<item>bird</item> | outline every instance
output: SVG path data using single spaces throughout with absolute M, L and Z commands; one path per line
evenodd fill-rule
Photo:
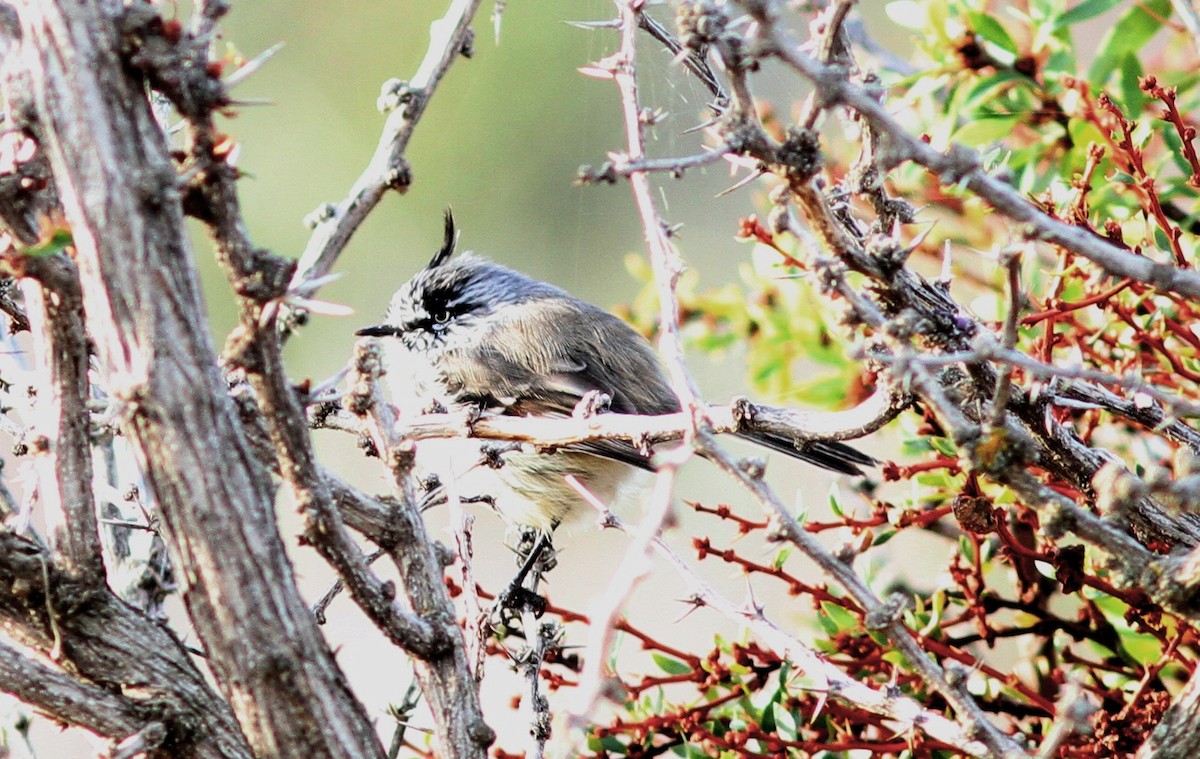
M 463 411 L 536 417 L 569 418 L 581 403 L 606 398 L 608 411 L 625 414 L 658 415 L 676 413 L 681 407 L 658 355 L 647 339 L 618 317 L 561 289 L 469 252 L 455 256 L 456 236 L 453 214 L 446 211 L 443 244 L 427 264 L 394 292 L 382 323 L 358 329 L 356 335 L 379 340 L 387 389 L 401 416 L 436 411 Z M 595 513 L 566 478 L 571 475 L 605 505 L 623 501 L 638 490 L 636 471 L 653 471 L 652 454 L 626 441 L 605 439 L 569 445 L 549 454 L 526 446 L 500 452 L 498 461 L 484 462 L 478 441 L 421 441 L 417 449 L 417 466 L 456 488 L 459 496 L 486 498 L 510 525 L 546 533 L 581 514 Z M 736 436 L 833 472 L 856 476 L 877 461 L 843 442 L 796 440 L 774 434 L 746 430 Z

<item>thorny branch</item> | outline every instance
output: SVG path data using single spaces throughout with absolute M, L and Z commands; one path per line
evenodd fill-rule
M 82 300 L 76 267 L 65 257 L 54 256 L 28 261 L 25 300 L 34 332 L 35 351 L 48 389 L 38 400 L 41 413 L 31 435 L 39 460 L 39 488 L 51 544 L 57 563 L 81 581 L 104 582 L 105 572 L 101 551 L 95 502 L 93 497 L 90 428 L 87 405 L 89 398 L 88 357 Z
M 774 518 L 781 521 L 785 535 L 837 581 L 867 610 L 868 627 L 885 631 L 922 675 L 928 686 L 939 691 L 976 732 L 994 755 L 1000 756 L 1020 749 L 988 720 L 962 685 L 950 683 L 937 663 L 931 662 L 899 618 L 904 608 L 893 600 L 885 604 L 875 597 L 849 565 L 838 560 L 811 537 L 760 481 L 747 476 L 727 454 L 714 447 L 707 434 L 686 435 L 683 443 L 697 445 L 726 472 L 743 483 Z M 650 250 L 660 302 L 661 345 L 674 388 L 694 419 L 700 419 L 700 400 L 685 365 L 678 330 L 678 302 L 675 289 L 680 269 L 678 255 L 666 241 L 665 226 L 654 205 L 646 172 L 633 170 L 628 174 Z M 621 89 L 630 163 L 644 160 L 643 119 L 637 98 L 634 37 L 641 8 L 638 2 L 618 2 L 621 38 L 620 51 L 602 62 Z M 593 619 L 591 654 L 606 651 L 603 641 L 611 632 L 616 610 L 622 605 L 634 580 L 613 584 L 605 618 Z M 626 558 L 635 577 L 666 514 L 664 507 L 652 511 Z M 601 689 L 600 663 L 589 658 L 584 677 L 585 709 L 578 713 L 585 718 L 591 711 Z M 752 112 L 752 99 L 743 76 L 733 77 L 733 115 L 746 119 Z M 727 69 L 740 65 L 729 37 L 719 43 Z M 673 479 L 665 479 L 661 470 L 659 484 L 666 492 L 656 491 L 656 498 L 669 502 Z M 664 469 L 669 478 L 678 463 Z M 830 35 L 839 33 L 839 27 L 828 31 Z
M 215 239 L 217 254 L 237 297 L 241 321 L 226 345 L 227 365 L 243 372 L 251 384 L 278 460 L 275 468 L 289 485 L 300 513 L 305 517 L 305 539 L 333 566 L 357 603 L 396 645 L 419 656 L 435 656 L 444 645 L 436 630 L 394 603 L 394 590 L 374 574 L 344 526 L 320 469 L 304 419 L 303 407 L 284 370 L 280 338 L 273 322 L 287 296 L 283 286 L 292 266 L 254 247 L 248 238 L 236 192 L 237 173 L 214 148 L 219 139 L 211 113 L 198 110 L 187 118 L 190 161 L 205 179 L 192 198 L 192 211 L 207 221 Z
M 843 105 L 853 109 L 889 138 L 888 164 L 895 165 L 907 160 L 915 161 L 926 167 L 946 184 L 963 184 L 1013 221 L 1026 225 L 1028 238 L 1063 246 L 1093 261 L 1114 276 L 1132 278 L 1164 291 L 1172 291 L 1194 298 L 1200 297 L 1200 273 L 1130 253 L 1083 229 L 1063 223 L 1043 213 L 1007 183 L 988 174 L 982 167 L 982 160 L 975 151 L 956 145 L 945 153 L 941 153 L 906 130 L 870 92 L 849 82 L 841 71 L 824 65 L 801 52 L 797 43 L 782 32 L 774 22 L 776 10 L 774 3 L 765 0 L 745 4 L 763 30 L 759 40 L 767 50 L 813 83 L 818 88 L 825 106 Z
M 391 80 L 385 84 L 378 104 L 387 119 L 378 144 L 366 168 L 353 185 L 347 197 L 338 204 L 325 206 L 315 214 L 313 234 L 298 262 L 290 289 L 304 289 L 306 284 L 320 281 L 329 272 L 353 234 L 390 188 L 403 192 L 412 181 L 412 171 L 404 154 L 416 126 L 441 81 L 457 58 L 472 56 L 474 35 L 471 24 L 482 0 L 452 0 L 445 16 L 432 24 L 430 45 L 416 74 L 409 81 Z M 283 318 L 285 326 L 293 325 L 301 312 L 291 311 Z
M 437 718 L 435 722 L 439 743 L 448 754 L 463 757 L 483 757 L 496 735 L 483 719 L 476 681 L 472 674 L 462 633 L 443 580 L 443 568 L 454 560 L 448 549 L 430 539 L 420 515 L 412 472 L 412 445 L 397 436 L 390 406 L 384 401 L 379 379 L 381 372 L 378 346 L 360 343 L 355 356 L 355 384 L 346 402 L 352 411 L 367 418 L 372 439 L 393 477 L 399 502 L 389 511 L 388 528 L 391 538 L 381 543 L 399 569 L 402 587 L 412 611 L 425 622 L 439 628 L 448 645 L 435 656 L 414 660 L 414 667 L 424 695 Z
M 427 577 L 405 588 L 411 609 L 402 609 L 395 601 L 395 587 L 377 577 L 345 528 L 313 449 L 300 399 L 286 378 L 281 353 L 281 335 L 274 320 L 285 312 L 289 294 L 302 297 L 312 294 L 303 277 L 284 284 L 294 268 L 252 247 L 246 234 L 234 186 L 236 175 L 223 163 L 210 159 L 217 136 L 209 114 L 200 114 L 189 119 L 193 161 L 209 178 L 200 191 L 206 208 L 200 216 L 208 221 L 216 239 L 218 256 L 239 298 L 241 323 L 226 345 L 227 361 L 244 372 L 252 386 L 278 460 L 274 467 L 289 485 L 305 522 L 305 539 L 332 565 L 356 602 L 394 643 L 427 664 L 417 666 L 425 696 L 446 719 L 439 720 L 439 744 L 448 755 L 473 756 L 490 740 L 462 653 L 462 636 L 457 627 L 436 623 L 447 611 L 429 612 L 439 599 L 425 597 L 431 590 Z M 433 39 L 429 60 L 438 61 L 433 70 L 420 73 L 434 85 L 465 43 L 461 35 L 469 32 L 472 6 L 462 6 L 459 27 L 445 40 Z M 410 134 L 425 105 L 408 103 L 403 128 Z M 390 160 L 398 167 L 406 140 L 393 133 Z M 392 540 L 383 545 L 399 563 L 398 541 Z M 376 187 L 380 191 L 397 184 L 392 179 Z M 277 274 L 264 282 L 263 271 Z M 413 575 L 401 569 L 406 584 Z M 410 537 L 426 542 L 427 538 L 419 534 Z M 409 546 L 406 556 L 419 549 Z M 348 237 L 352 227 L 340 231 Z
M 359 704 L 348 697 L 343 677 L 298 595 L 274 521 L 272 485 L 250 456 L 219 375 L 187 244 L 172 159 L 145 96 L 147 82 L 159 84 L 187 112 L 222 102 L 220 89 L 206 66 L 180 67 L 173 77 L 159 78 L 160 65 L 173 65 L 200 53 L 186 40 L 168 36 L 154 8 L 136 3 L 114 15 L 96 6 L 22 2 L 20 61 L 32 84 L 36 135 L 53 171 L 72 241 L 102 385 L 125 406 L 121 427 L 138 452 L 160 507 L 164 537 L 184 580 L 187 609 L 206 648 L 214 677 L 240 718 L 240 730 L 222 721 L 220 743 L 302 747 L 315 752 L 376 754 L 378 742 Z M 284 678 L 260 677 L 263 650 L 276 652 L 275 671 L 289 673 Z M 307 730 L 294 717 L 298 707 L 331 727 L 319 733 Z
M 694 428 L 691 418 L 683 412 L 656 416 L 643 416 L 612 413 L 597 414 L 583 418 L 541 418 L 455 412 L 408 417 L 398 421 L 396 433 L 409 440 L 462 437 L 523 442 L 548 450 L 571 444 L 607 439 L 625 440 L 645 448 L 683 438 Z M 848 440 L 860 438 L 885 426 L 909 405 L 909 397 L 884 380 L 879 389 L 855 407 L 840 411 L 806 411 L 755 404 L 743 398 L 729 405 L 706 406 L 706 423 L 701 428 L 713 433 L 760 432 L 792 439 L 800 449 L 808 442 Z M 358 431 L 358 426 L 344 415 L 323 412 L 312 415 L 311 422 L 315 427 L 332 427 Z
M 1160 603 L 1191 616 L 1191 562 L 1157 561 L 1137 541 L 1094 516 L 1024 470 L 1034 460 L 1089 493 L 1103 459 L 1049 417 L 1046 404 L 1095 403 L 1143 424 L 1147 422 L 1176 440 L 1195 446 L 1197 434 L 1169 414 L 1194 412 L 1194 404 L 1153 387 L 1144 393 L 1158 403 L 1128 402 L 1101 388 L 1058 383 L 1038 400 L 1023 389 L 1015 393 L 1013 373 L 1019 365 L 1046 379 L 1080 378 L 1120 387 L 1147 387 L 1140 378 L 1040 364 L 1013 349 L 1022 299 L 1016 260 L 1009 266 L 1011 303 L 1002 341 L 991 340 L 985 328 L 962 316 L 954 304 L 902 267 L 907 251 L 897 248 L 894 263 L 874 238 L 865 249 L 845 209 L 833 213 L 821 192 L 808 184 L 818 164 L 803 166 L 785 151 L 805 151 L 803 133 L 788 134 L 791 144 L 775 145 L 758 122 L 746 75 L 750 56 L 769 53 L 813 80 L 817 92 L 803 121 L 811 129 L 818 112 L 838 104 L 849 106 L 869 129 L 871 153 L 864 165 L 878 178 L 862 185 L 882 218 L 909 222 L 912 211 L 886 198 L 877 179 L 900 162 L 912 159 L 934 170 L 945 184 L 959 181 L 1018 222 L 1026 237 L 1053 242 L 1084 256 L 1117 275 L 1192 297 L 1199 292 L 1194 272 L 1136 256 L 1043 213 L 979 169 L 979 160 L 957 146 L 943 156 L 899 127 L 880 103 L 879 93 L 849 83 L 853 64 L 835 44 L 850 3 L 834 3 L 823 18 L 823 34 L 816 44 L 824 63 L 806 57 L 775 25 L 775 4 L 749 1 L 745 5 L 755 23 L 748 27 L 745 47 L 735 34 L 723 34 L 720 6 L 686 3 L 679 13 L 689 26 L 680 36 L 695 54 L 715 50 L 731 80 L 732 104 L 727 121 L 714 130 L 720 146 L 712 152 L 743 151 L 779 168 L 825 244 L 851 268 L 875 279 L 887 301 L 886 316 L 847 284 L 844 269 L 818 259 L 815 270 L 826 288 L 848 299 L 857 318 L 877 331 L 883 351 L 871 356 L 891 369 L 895 383 L 912 388 L 931 406 L 970 466 L 1013 488 L 1029 504 L 1046 509 L 1046 527 L 1054 533 L 1067 529 L 1109 550 L 1126 582 L 1142 583 Z M 1140 489 L 1137 496 L 1108 507 L 1108 514 L 1128 516 L 1143 537 L 1187 545 L 1196 544 L 1196 525 L 1188 514 L 1176 520 L 1144 493 L 1180 500 L 1184 490 Z M 961 409 L 962 398 L 921 365 L 923 361 L 952 363 L 957 357 L 989 402 L 990 425 Z M 646 159 L 633 150 L 629 156 L 582 175 L 591 181 L 629 177 L 634 183 L 647 170 L 680 173 L 704 158 Z M 928 343 L 939 339 L 934 331 L 904 333 L 891 325 L 905 307 L 927 319 L 920 331 L 952 319 L 951 338 L 938 346 L 949 353 L 928 352 Z M 997 459 L 996 445 L 1019 450 L 1025 431 L 1031 432 L 1042 452 Z M 624 48 L 592 70 L 608 67 L 619 84 L 628 58 Z M 670 270 L 655 270 L 660 293 L 671 288 Z M 1174 592 L 1156 576 L 1171 576 L 1186 589 Z M 993 753 L 1004 750 L 1003 738 L 993 731 L 990 743 Z M 987 724 L 967 696 L 959 705 Z M 671 315 L 660 317 L 664 335 L 671 335 Z M 1095 303 L 1120 292 L 1126 285 L 1095 297 Z M 649 240 L 662 223 L 646 223 Z M 1182 261 L 1177 234 L 1172 240 L 1176 259 Z M 934 671 L 927 684 L 936 687 L 942 676 Z M 923 339 L 919 348 L 908 341 L 917 333 Z M 1001 365 L 999 373 L 984 365 L 989 360 Z M 910 653 L 923 657 L 914 642 Z

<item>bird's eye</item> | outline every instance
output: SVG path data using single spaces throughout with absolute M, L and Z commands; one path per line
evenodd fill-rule
M 449 311 L 445 309 L 435 311 L 432 315 L 433 321 L 438 324 L 445 324 L 449 322 L 451 318 Z

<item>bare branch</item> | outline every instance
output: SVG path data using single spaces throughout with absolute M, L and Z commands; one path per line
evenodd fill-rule
M 639 27 L 657 40 L 683 63 L 687 69 L 699 79 L 709 90 L 715 98 L 713 109 L 719 113 L 727 106 L 729 98 L 718 76 L 708 62 L 707 55 L 703 52 L 689 50 L 685 53 L 683 47 L 677 38 L 649 14 L 644 12 L 637 15 Z
M 120 740 L 139 729 L 151 718 L 167 722 L 172 756 L 201 759 L 248 758 L 253 755 L 227 703 L 216 695 L 176 637 L 161 623 L 150 620 L 103 588 L 79 584 L 57 570 L 45 550 L 32 541 L 0 531 L 0 575 L 11 579 L 0 587 L 0 630 L 25 646 L 48 655 L 58 649 L 61 660 L 69 664 L 72 671 L 112 693 L 122 692 L 121 684 L 140 684 L 138 688 L 125 689 L 122 701 L 137 711 L 138 720 L 113 722 L 101 734 Z M 97 716 L 83 708 L 74 717 L 63 715 L 63 719 L 96 730 L 103 725 L 81 722 Z M 24 684 L 17 695 L 39 706 L 35 689 L 40 678 Z M 83 696 L 91 686 L 77 682 L 76 694 Z M 118 703 L 103 697 L 95 702 L 98 708 Z M 2 671 L 6 665 L 22 672 L 20 660 L 0 665 Z M 45 683 L 54 684 L 65 675 L 45 677 Z
M 628 177 L 649 250 L 659 301 L 660 351 L 666 365 L 672 388 L 678 396 L 682 407 L 698 424 L 702 413 L 699 393 L 686 367 L 679 327 L 679 304 L 675 288 L 682 269 L 682 262 L 667 237 L 666 226 L 657 210 L 647 171 L 632 171 Z M 646 117 L 639 104 L 636 73 L 636 46 L 639 18 L 642 14 L 641 4 L 635 0 L 619 0 L 618 5 L 621 39 L 620 50 L 605 61 L 604 66 L 610 69 L 621 95 L 621 107 L 627 144 L 626 151 L 629 162 L 636 164 L 646 159 L 644 131 Z
M 691 418 L 684 412 L 654 416 L 605 413 L 583 418 L 539 418 L 502 415 L 486 415 L 477 418 L 472 412 L 444 413 L 402 419 L 395 430 L 400 437 L 415 440 L 456 437 L 517 441 L 548 448 L 605 439 L 621 439 L 640 445 L 652 445 L 685 437 L 692 428 Z M 705 430 L 715 433 L 761 432 L 793 439 L 799 449 L 811 441 L 855 439 L 875 431 L 896 417 L 908 405 L 908 398 L 886 385 L 856 407 L 842 411 L 802 411 L 753 404 L 741 398 L 729 406 L 707 406 Z
M 799 46 L 774 24 L 773 13 L 765 10 L 773 3 L 754 1 L 752 11 L 758 20 L 762 43 L 776 56 L 814 84 L 826 105 L 838 104 L 847 106 L 862 114 L 874 128 L 887 135 L 893 163 L 911 159 L 928 168 L 945 184 L 962 183 L 999 212 L 1025 226 L 1023 230 L 1027 237 L 1060 245 L 1092 261 L 1114 276 L 1129 277 L 1164 291 L 1173 291 L 1193 298 L 1200 297 L 1200 272 L 1184 269 L 1121 249 L 1088 230 L 1061 222 L 1044 214 L 1007 183 L 988 174 L 982 167 L 982 159 L 977 152 L 956 144 L 943 154 L 910 133 L 867 91 L 848 82 L 843 73 L 823 65 L 800 51 Z
M 384 401 L 379 381 L 381 370 L 378 348 L 372 341 L 360 341 L 356 348 L 355 365 L 355 385 L 346 401 L 354 411 L 369 415 L 371 433 L 377 449 L 394 477 L 400 502 L 389 511 L 384 539 L 380 544 L 389 554 L 399 570 L 403 589 L 411 608 L 421 619 L 440 628 L 450 645 L 437 656 L 414 660 L 414 667 L 424 695 L 434 713 L 438 744 L 444 755 L 458 757 L 483 757 L 496 735 L 484 722 L 475 681 L 467 656 L 462 632 L 444 583 L 442 568 L 453 560 L 450 551 L 429 539 L 419 511 L 411 471 L 412 447 L 396 436 L 390 408 Z
M 408 82 L 389 82 L 380 100 L 387 110 L 387 119 L 377 147 L 367 167 L 356 181 L 345 199 L 322 215 L 298 263 L 297 271 L 292 279 L 293 287 L 328 274 L 352 235 L 389 189 L 405 190 L 411 181 L 411 170 L 404 155 L 413 132 L 434 92 L 454 61 L 461 55 L 468 54 L 473 33 L 470 26 L 482 0 L 452 0 L 446 15 L 432 25 L 430 45 L 416 75 Z M 293 321 L 289 315 L 284 322 Z
M 214 143 L 219 137 L 210 113 L 188 116 L 192 159 L 208 179 L 198 191 L 206 205 L 205 217 L 217 242 L 218 256 L 237 296 L 242 321 L 228 342 L 228 363 L 243 370 L 252 386 L 277 459 L 274 467 L 289 486 L 305 522 L 305 539 L 332 565 L 358 605 L 395 645 L 419 656 L 434 657 L 448 644 L 434 627 L 394 603 L 394 588 L 377 577 L 344 527 L 318 463 L 300 400 L 287 378 L 283 364 L 281 340 L 273 322 L 284 296 L 283 285 L 291 266 L 255 248 L 249 240 L 236 192 L 236 173 L 227 165 L 215 159 Z
M 92 485 L 91 444 L 87 403 L 89 399 L 88 363 L 89 359 L 82 298 L 75 266 L 64 256 L 44 256 L 28 260 L 26 273 L 33 278 L 24 289 L 34 333 L 34 346 L 40 368 L 46 373 L 45 392 L 38 395 L 39 422 L 33 431 L 34 449 L 38 455 L 39 492 L 47 522 L 47 530 L 56 563 L 78 580 L 103 585 L 105 578 Z
M 61 722 L 85 728 L 101 736 L 112 738 L 122 738 L 140 729 L 146 722 L 148 710 L 131 699 L 95 685 L 86 683 L 57 669 L 39 663 L 0 642 L 0 691 L 8 693 Z
M 274 521 L 272 484 L 254 459 L 219 376 L 188 247 L 171 159 L 142 87 L 122 58 L 124 42 L 111 17 L 99 7 L 28 1 L 20 6 L 24 62 L 32 75 L 43 141 L 73 234 L 85 301 L 107 390 L 128 406 L 124 429 L 136 443 L 163 516 L 163 531 L 185 584 L 184 601 L 208 653 L 217 680 L 234 707 L 252 744 L 263 750 L 382 757 L 382 748 L 365 712 L 353 698 L 300 594 Z M 131 5 L 122 21 L 141 31 L 152 28 L 149 6 Z M 138 38 L 149 46 L 138 51 L 154 51 L 153 38 Z M 263 652 L 271 652 L 270 666 L 264 671 Z M 324 726 L 317 732 L 305 726 L 311 720 Z M 296 720 L 298 709 L 310 719 Z
M 1011 350 L 1016 344 L 1020 313 L 1024 300 L 1020 285 L 1020 255 L 1010 254 L 1006 262 L 1007 285 L 1009 300 L 1009 307 L 1005 318 L 1002 335 L 1002 344 L 1005 350 Z M 993 427 L 1003 426 L 1012 386 L 1012 373 L 1010 368 L 999 373 L 992 399 L 991 422 Z
M 623 155 L 615 155 L 608 161 L 596 168 L 588 166 L 581 167 L 576 180 L 583 184 L 606 183 L 614 183 L 618 177 L 627 178 L 636 173 L 670 172 L 675 178 L 680 178 L 687 169 L 699 167 L 714 163 L 725 156 L 729 149 L 727 145 L 722 144 L 705 152 L 691 156 L 673 158 L 632 160 Z

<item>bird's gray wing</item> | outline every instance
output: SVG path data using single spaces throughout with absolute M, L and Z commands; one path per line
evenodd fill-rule
M 462 400 L 490 410 L 519 416 L 567 417 L 590 392 L 602 393 L 610 399 L 608 410 L 619 413 L 666 413 L 678 409 L 658 403 L 646 403 L 652 410 L 640 409 L 628 383 L 640 382 L 639 388 L 661 398 L 664 391 L 672 399 L 654 354 L 644 340 L 617 318 L 595 307 L 581 308 L 582 301 L 559 303 L 543 300 L 507 308 L 505 323 L 494 328 L 469 347 L 443 357 L 440 368 Z M 570 445 L 565 450 L 584 452 L 651 470 L 648 453 L 623 440 L 602 440 Z M 614 345 L 626 347 L 617 357 L 610 356 Z M 565 335 L 570 339 L 546 340 L 544 335 Z
M 457 362 L 464 393 L 486 408 L 500 409 L 514 415 L 569 417 L 588 392 L 597 391 L 609 395 L 611 412 L 635 414 L 665 414 L 677 412 L 680 407 L 657 357 L 647 341 L 617 317 L 582 301 L 557 302 L 542 300 L 508 308 L 506 324 L 494 329 L 472 348 L 473 353 Z M 797 442 L 786 437 L 757 432 L 744 432 L 738 437 L 829 470 L 852 475 L 862 474 L 861 467 L 877 464 L 873 458 L 837 441 Z M 613 439 L 573 445 L 568 449 L 590 453 L 650 470 L 649 456 L 630 443 Z M 547 335 L 560 336 L 553 341 L 542 338 Z

